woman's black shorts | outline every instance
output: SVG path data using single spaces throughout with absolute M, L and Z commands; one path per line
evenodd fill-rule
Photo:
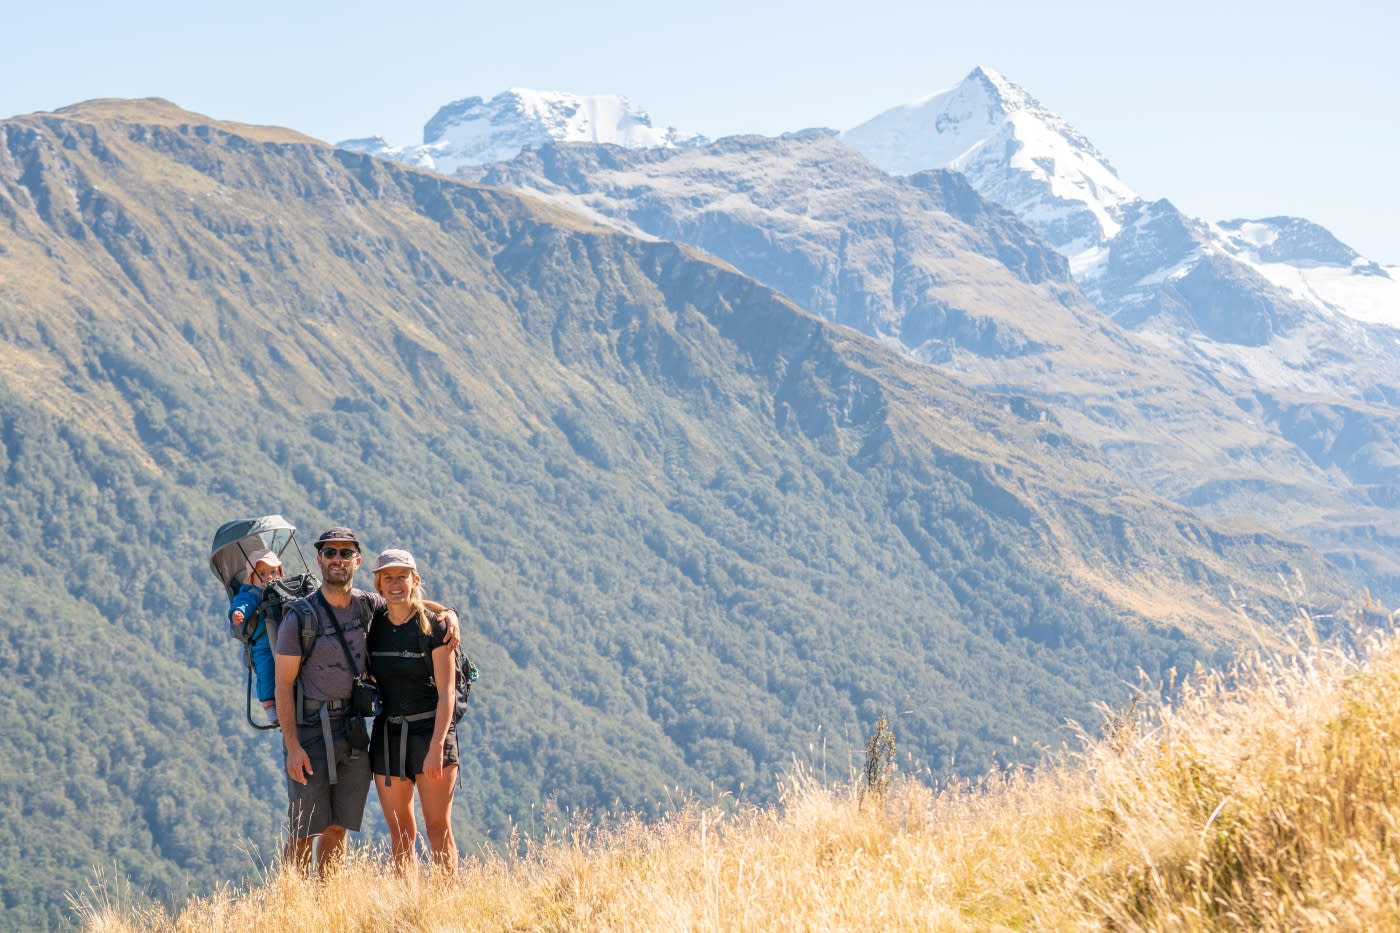
M 405 724 L 389 724 L 384 716 L 375 719 L 371 740 L 370 757 L 372 770 L 375 774 L 412 779 L 424 770 L 423 765 L 432 737 L 433 723 L 431 719 Z M 458 748 L 456 727 L 454 723 L 449 728 L 445 738 L 443 755 L 444 767 L 458 763 Z M 400 732 L 405 726 L 409 729 L 404 758 L 405 768 L 400 765 L 401 743 Z

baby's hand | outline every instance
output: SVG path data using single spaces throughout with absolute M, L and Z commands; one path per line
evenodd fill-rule
M 244 614 L 242 610 L 235 610 L 232 616 L 232 625 L 241 625 L 244 618 Z

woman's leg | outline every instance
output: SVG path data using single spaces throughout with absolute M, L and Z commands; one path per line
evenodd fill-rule
M 459 766 L 453 764 L 446 767 L 435 778 L 422 773 L 415 777 L 423 813 L 425 828 L 434 863 L 451 872 L 455 872 L 458 856 L 451 826 L 451 811 Z
M 395 778 L 386 787 L 386 776 L 375 774 L 375 781 L 377 793 L 391 836 L 391 849 L 394 861 L 401 870 L 406 869 L 413 861 L 416 832 L 416 822 L 413 803 L 414 786 L 412 782 L 401 777 Z

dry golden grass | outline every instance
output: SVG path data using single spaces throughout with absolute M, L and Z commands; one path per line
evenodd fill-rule
M 629 821 L 605 830 L 578 823 L 569 834 L 525 844 L 523 856 L 480 854 L 466 859 L 455 878 L 395 875 L 362 850 L 334 877 L 316 884 L 273 870 L 262 885 L 193 900 L 174 915 L 98 888 L 74 900 L 84 927 L 91 931 L 396 930 L 1398 930 L 1400 917 L 1400 639 L 1388 632 L 1370 636 L 1364 649 L 1344 650 L 1307 640 L 1295 652 L 1244 661 L 1227 675 L 1198 673 L 1166 705 L 1149 701 L 1111 718 L 1101 735 L 1053 766 L 934 789 L 912 778 L 861 780 L 830 788 L 799 772 L 790 779 L 777 809 L 690 805 L 658 824 Z

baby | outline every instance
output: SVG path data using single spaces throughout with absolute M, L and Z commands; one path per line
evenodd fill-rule
M 277 555 L 269 549 L 259 549 L 249 555 L 249 567 L 245 582 L 230 602 L 229 619 L 234 627 L 240 626 L 251 616 L 262 599 L 264 587 L 271 581 L 283 577 L 283 566 Z M 264 621 L 259 617 L 255 628 L 247 639 L 253 668 L 255 673 L 257 697 L 265 710 L 275 708 L 275 671 L 272 649 Z

